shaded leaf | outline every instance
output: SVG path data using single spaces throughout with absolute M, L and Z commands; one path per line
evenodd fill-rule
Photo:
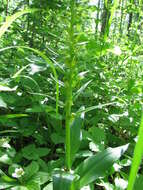
M 5 101 L 1 98 L 3 97 L 0 97 L 0 107 L 7 108 L 7 106 L 6 102 L 3 102 Z
M 39 166 L 37 162 L 34 161 L 32 162 L 26 167 L 24 169 L 25 174 L 23 176 L 24 179 L 27 180 L 29 179 L 35 174 L 39 171 Z

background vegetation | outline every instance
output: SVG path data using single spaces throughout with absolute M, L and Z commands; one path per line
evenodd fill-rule
M 138 0 L 54 0 L 0 0 L 0 106 L 0 189 L 23 190 L 65 190 L 92 190 L 96 189 L 117 190 L 127 189 L 129 174 L 133 152 L 137 137 L 142 110 L 143 80 L 143 59 L 142 50 L 143 34 L 142 30 L 143 6 L 142 1 Z M 143 188 L 142 164 L 133 188 L 133 180 L 132 175 L 128 190 L 134 189 L 139 190 Z M 134 169 L 136 175 L 142 156 L 142 148 L 139 144 L 135 156 Z M 138 142 L 142 142 L 142 125 L 141 123 L 140 138 Z

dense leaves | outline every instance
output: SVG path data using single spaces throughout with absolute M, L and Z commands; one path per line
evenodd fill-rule
M 143 29 L 142 20 L 143 16 L 142 11 L 143 3 L 139 0 L 134 1 L 128 0 L 83 0 L 79 1 L 69 0 L 0 0 L 0 115 L 0 189 L 23 190 L 56 190 L 63 189 L 67 190 L 122 189 L 142 189 L 141 181 L 143 176 L 141 158 L 142 160 L 142 125 L 140 121 L 142 109 L 143 79 L 142 65 L 143 61 L 142 51 Z M 136 144 L 130 178 L 129 173 L 135 144 Z M 128 149 L 126 144 L 131 143 Z M 138 134 L 139 125 L 140 129 Z

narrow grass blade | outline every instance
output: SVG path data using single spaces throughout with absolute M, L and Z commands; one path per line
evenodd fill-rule
M 18 12 L 13 15 L 9 17 L 7 17 L 5 22 L 0 28 L 0 39 L 3 35 L 11 25 L 16 19 L 24 14 L 30 13 L 35 11 L 37 9 L 28 9 L 26 10 L 25 10 Z
M 140 166 L 143 155 L 143 113 L 142 115 L 141 122 L 138 134 L 138 138 L 134 151 L 133 161 L 132 162 L 131 169 L 129 177 L 128 187 L 127 190 L 133 190 L 134 185 L 138 171 L 139 167 Z
M 24 117 L 28 117 L 28 114 L 9 114 L 5 115 L 0 115 L 0 120 L 7 119 L 19 118 Z
M 74 102 L 78 97 L 86 88 L 92 81 L 91 79 L 90 81 L 89 81 L 82 86 L 81 87 L 75 94 L 74 98 Z
M 76 115 L 78 115 L 84 112 L 85 113 L 86 113 L 93 110 L 98 109 L 102 109 L 104 107 L 112 105 L 116 105 L 117 102 L 109 102 L 111 103 L 101 104 L 94 106 L 89 107 L 84 109 L 85 110 L 80 110 L 76 112 Z
M 29 66 L 29 64 L 25 66 L 24 66 L 12 76 L 12 78 L 16 78 L 19 77 L 19 76 L 22 72 L 23 71 Z

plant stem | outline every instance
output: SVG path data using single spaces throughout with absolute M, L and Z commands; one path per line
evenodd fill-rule
M 67 64 L 68 68 L 67 71 L 67 80 L 65 84 L 66 92 L 66 102 L 65 106 L 66 110 L 66 117 L 65 121 L 66 133 L 66 137 L 65 141 L 66 145 L 66 166 L 69 171 L 71 167 L 71 147 L 70 132 L 71 116 L 72 100 L 73 102 L 72 94 L 73 88 L 72 90 L 73 77 L 75 62 L 75 55 L 74 48 L 75 50 L 74 30 L 75 12 L 75 0 L 71 0 L 70 3 L 70 11 L 71 15 L 69 31 L 68 30 L 69 36 L 69 59 Z

